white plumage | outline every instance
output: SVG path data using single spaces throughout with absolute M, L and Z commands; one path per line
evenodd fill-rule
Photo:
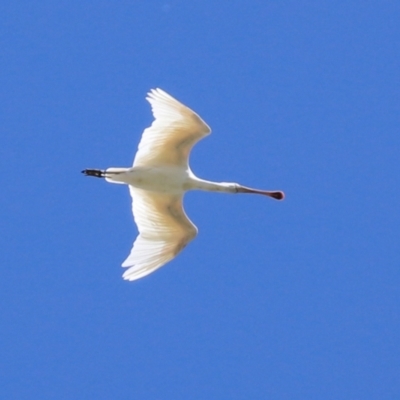
M 189 219 L 185 213 L 182 204 L 183 196 L 186 191 L 195 189 L 231 193 L 253 193 L 262 194 L 279 200 L 284 198 L 282 191 L 266 191 L 248 188 L 235 183 L 219 183 L 207 181 L 197 178 L 190 169 L 188 161 L 191 149 L 199 140 L 208 135 L 211 131 L 207 124 L 194 112 L 160 89 L 154 89 L 149 92 L 147 99 L 150 103 L 155 120 L 143 133 L 133 164 L 132 168 L 109 168 L 105 170 L 89 169 L 82 171 L 85 175 L 106 178 L 108 182 L 128 184 L 132 198 L 132 210 L 139 234 L 128 257 L 121 266 L 128 268 L 122 276 L 128 280 L 136 280 L 149 274 L 175 257 L 197 234 L 197 228 Z

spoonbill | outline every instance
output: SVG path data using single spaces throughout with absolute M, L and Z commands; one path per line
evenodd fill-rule
M 198 230 L 186 215 L 182 203 L 184 193 L 189 190 L 199 190 L 228 193 L 248 193 L 264 195 L 281 201 L 284 197 L 283 191 L 267 191 L 249 188 L 236 183 L 214 182 L 201 179 L 195 176 L 189 166 L 189 155 L 192 148 L 199 140 L 210 134 L 211 130 L 207 124 L 193 111 L 159 88 L 150 90 L 147 97 L 152 109 L 154 120 L 151 126 L 144 130 L 131 168 L 86 169 L 81 172 L 87 176 L 102 178 L 109 182 L 128 185 L 132 199 L 132 210 L 139 234 L 127 259 L 121 265 L 127 268 L 123 275 L 124 279 L 132 281 L 148 275 L 174 258 L 197 234 Z

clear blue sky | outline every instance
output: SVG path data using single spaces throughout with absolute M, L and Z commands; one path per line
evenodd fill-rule
M 2 1 L 0 7 L 0 74 L 1 168 L 0 399 L 109 399 L 178 400 L 400 399 L 400 256 L 399 169 L 400 161 L 400 3 L 396 1 L 161 1 Z M 214 132 L 195 147 L 191 159 L 192 170 L 204 179 L 235 182 L 260 188 L 285 190 L 287 198 L 281 203 L 264 197 L 192 192 L 185 197 L 185 210 L 199 228 L 199 235 L 174 261 L 139 282 L 124 282 L 120 265 L 127 256 L 136 235 L 127 188 L 80 175 L 81 169 L 130 165 L 143 129 L 153 121 L 145 93 L 158 86 L 199 112 Z

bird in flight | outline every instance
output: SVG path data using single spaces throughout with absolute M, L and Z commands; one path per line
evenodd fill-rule
M 132 210 L 139 234 L 127 259 L 121 265 L 127 269 L 123 275 L 124 279 L 132 281 L 148 275 L 174 258 L 197 234 L 198 230 L 185 213 L 182 202 L 184 193 L 189 190 L 200 190 L 227 193 L 250 193 L 264 195 L 281 201 L 284 197 L 283 191 L 267 191 L 249 188 L 236 183 L 214 182 L 201 179 L 195 176 L 189 166 L 189 155 L 192 148 L 199 140 L 211 133 L 210 128 L 196 113 L 160 89 L 153 89 L 148 94 L 147 99 L 151 105 L 154 118 L 152 125 L 144 130 L 131 168 L 86 169 L 81 172 L 87 176 L 105 178 L 108 182 L 128 185 L 132 199 Z

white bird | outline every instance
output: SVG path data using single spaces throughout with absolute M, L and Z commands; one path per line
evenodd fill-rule
M 211 133 L 210 128 L 196 113 L 160 89 L 153 89 L 148 94 L 147 99 L 151 105 L 153 114 L 155 119 L 150 127 L 144 130 L 132 167 L 128 168 L 88 169 L 82 171 L 85 175 L 104 178 L 109 182 L 127 184 L 133 201 L 132 210 L 139 234 L 127 259 L 121 265 L 127 268 L 123 275 L 124 279 L 132 281 L 148 275 L 174 258 L 197 234 L 198 230 L 185 213 L 182 203 L 184 193 L 189 190 L 200 190 L 229 193 L 252 193 L 265 195 L 278 200 L 284 199 L 284 193 L 280 191 L 268 191 L 253 189 L 234 183 L 219 183 L 203 180 L 195 176 L 189 166 L 189 155 L 192 148 L 199 140 Z

